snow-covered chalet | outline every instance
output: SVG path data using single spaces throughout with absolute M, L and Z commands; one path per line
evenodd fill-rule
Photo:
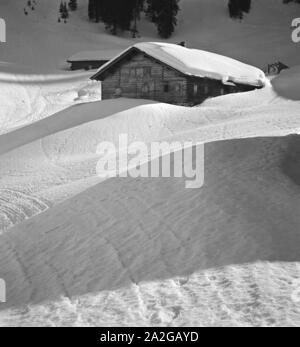
M 264 86 L 265 80 L 265 73 L 257 68 L 227 57 L 205 51 L 194 49 L 189 49 L 180 45 L 163 43 L 154 43 L 150 42 L 137 44 L 129 48 L 102 66 L 92 78 L 102 82 L 102 99 L 110 99 L 119 97 L 147 99 L 179 105 L 194 105 L 202 103 L 207 98 L 233 93 L 250 91 Z

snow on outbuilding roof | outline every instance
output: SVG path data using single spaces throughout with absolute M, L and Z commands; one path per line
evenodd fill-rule
M 118 50 L 99 50 L 97 51 L 84 51 L 77 53 L 74 55 L 68 58 L 68 62 L 88 61 L 108 61 L 115 57 L 116 55 L 120 53 L 120 51 Z
M 179 71 L 186 75 L 221 80 L 224 82 L 231 82 L 256 86 L 264 86 L 266 78 L 264 72 L 257 68 L 243 63 L 228 57 L 205 51 L 196 49 L 190 49 L 180 45 L 165 43 L 147 42 L 145 43 L 139 43 L 129 48 L 113 59 L 101 67 L 98 71 L 92 78 L 95 78 L 105 70 L 116 62 L 128 52 L 135 48 Z

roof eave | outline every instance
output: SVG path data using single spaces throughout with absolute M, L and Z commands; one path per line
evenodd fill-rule
M 97 78 L 103 74 L 105 72 L 112 66 L 122 59 L 124 57 L 131 52 L 135 50 L 140 51 L 140 50 L 135 47 L 131 47 L 125 51 L 115 58 L 114 58 L 106 63 L 107 64 L 103 66 L 89 79 L 93 79 L 92 80 Z
M 104 73 L 112 66 L 118 62 L 122 59 L 128 54 L 129 54 L 134 51 L 139 52 L 152 59 L 153 59 L 158 62 L 167 66 L 171 69 L 176 71 L 180 74 L 184 76 L 192 76 L 191 74 L 185 73 L 158 59 L 159 58 L 154 57 L 140 49 L 136 47 L 130 47 L 129 49 L 123 52 L 124 53 L 120 55 L 116 58 L 108 62 L 106 66 L 101 67 L 91 78 L 91 79 L 95 79 L 98 78 Z
M 110 68 L 117 63 L 127 55 L 134 51 L 142 53 L 146 56 L 159 62 L 163 64 L 176 71 L 182 75 L 186 77 L 195 78 L 207 78 L 213 80 L 221 81 L 222 83 L 222 80 L 216 78 L 203 76 L 195 75 L 185 72 L 185 73 L 177 69 L 162 61 L 155 57 L 154 57 L 140 49 L 138 47 L 132 46 L 115 58 L 110 61 L 109 61 L 96 72 L 90 79 L 93 80 L 98 78 L 103 74 Z M 236 82 L 230 80 L 232 83 L 241 85 L 257 87 L 257 88 L 264 87 L 261 84 Z

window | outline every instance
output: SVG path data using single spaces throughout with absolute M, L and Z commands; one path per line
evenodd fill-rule
M 193 89 L 194 95 L 197 95 L 198 93 L 198 85 L 196 84 L 195 83 Z
M 150 77 L 152 73 L 152 71 L 151 67 L 144 67 L 144 76 L 146 77 Z
M 135 68 L 131 68 L 130 71 L 130 77 L 136 77 L 136 69 Z
M 116 87 L 114 96 L 117 97 L 121 97 L 122 95 L 122 89 L 120 87 Z
M 181 88 L 182 90 L 181 86 L 182 87 L 180 83 L 176 83 L 175 85 L 175 89 L 174 87 L 176 93 L 179 94 L 181 93 Z
M 220 93 L 222 95 L 226 94 L 225 93 L 225 92 L 224 88 L 221 88 Z
M 121 75 L 124 82 L 128 82 L 130 74 L 130 69 L 128 68 L 123 68 L 121 71 Z
M 153 81 L 152 80 L 149 84 L 149 90 L 150 92 L 154 92 L 155 90 L 155 82 Z
M 130 74 L 130 69 L 128 68 L 123 68 L 122 70 L 122 74 L 125 76 L 129 76 Z
M 155 91 L 155 83 L 152 81 L 148 83 L 144 83 L 142 87 L 142 93 L 145 94 L 154 93 Z
M 164 86 L 164 92 L 167 93 L 168 93 L 170 88 L 169 87 L 169 83 L 165 83 Z
M 142 68 L 137 68 L 136 71 L 136 75 L 138 78 L 142 78 L 144 75 L 144 69 Z
M 209 89 L 208 85 L 205 85 L 204 88 L 204 93 L 205 95 L 209 94 Z
M 146 82 L 142 87 L 142 93 L 145 94 L 149 93 L 149 86 Z

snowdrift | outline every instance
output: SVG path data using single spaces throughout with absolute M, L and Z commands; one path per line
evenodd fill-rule
M 294 142 L 295 138 L 265 138 L 240 140 L 209 144 L 206 148 L 206 184 L 202 190 L 185 190 L 181 179 L 113 179 L 97 185 L 69 200 L 29 220 L 0 236 L 0 275 L 7 279 L 9 297 L 1 312 L 0 323 L 8 325 L 104 325 L 108 324 L 160 326 L 197 325 L 299 325 L 299 312 L 290 297 L 294 289 L 290 284 L 298 270 L 299 253 L 300 191 L 281 170 L 281 165 Z M 286 292 L 282 297 L 282 286 Z
M 299 141 L 292 138 L 240 139 L 261 136 L 280 136 L 300 132 L 299 102 L 278 97 L 270 86 L 250 93 L 229 95 L 210 100 L 200 107 L 188 108 L 136 100 L 111 100 L 74 106 L 37 122 L 29 117 L 26 126 L 1 136 L 0 196 L 0 278 L 7 279 L 9 296 L 7 304 L 1 306 L 0 325 L 44 325 L 49 326 L 126 324 L 154 326 L 179 325 L 291 325 L 299 323 L 299 312 L 291 298 L 294 287 L 290 284 L 298 273 L 299 217 L 300 195 L 294 156 Z M 116 141 L 120 133 L 127 133 L 130 139 L 149 142 L 155 140 L 204 141 L 206 145 L 206 180 L 204 189 L 192 191 L 186 189 L 182 179 L 114 179 L 103 182 L 95 174 L 97 160 L 96 149 L 100 141 Z

